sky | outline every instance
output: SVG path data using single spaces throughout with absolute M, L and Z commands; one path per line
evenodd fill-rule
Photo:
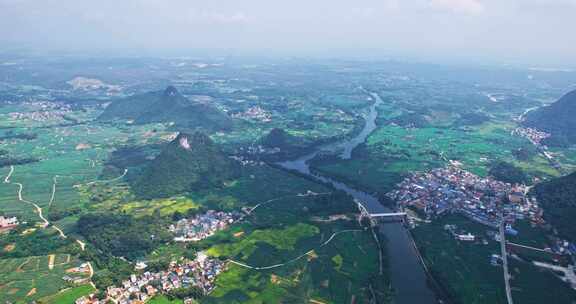
M 287 1 L 267 0 L 59 0 L 0 0 L 0 48 L 28 48 L 36 51 L 49 50 L 75 51 L 126 50 L 148 52 L 181 51 L 209 49 L 248 53 L 337 57 L 341 55 L 371 56 L 375 57 L 393 55 L 429 58 L 436 57 L 470 60 L 514 61 L 541 64 L 553 63 L 576 66 L 576 0 L 291 0 Z

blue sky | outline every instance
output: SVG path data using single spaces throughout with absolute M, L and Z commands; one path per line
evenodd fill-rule
M 8 47 L 24 47 L 40 50 L 117 50 L 124 49 L 153 51 L 199 49 L 222 49 L 251 52 L 305 55 L 336 56 L 340 54 L 378 55 L 389 54 L 429 57 L 457 58 L 461 60 L 481 58 L 503 62 L 514 61 L 538 64 L 554 63 L 576 65 L 576 0 L 294 0 L 286 1 L 264 0 L 103 0 L 94 1 L 74 0 L 0 0 L 0 45 Z

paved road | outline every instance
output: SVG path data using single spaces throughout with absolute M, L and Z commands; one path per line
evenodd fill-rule
M 10 167 L 10 170 L 7 176 L 5 177 L 4 182 L 5 183 L 10 183 L 10 178 L 14 171 L 14 167 L 12 164 Z
M 35 203 L 34 202 L 23 199 L 22 195 L 23 185 L 20 183 L 13 183 L 15 184 L 19 187 L 18 194 L 18 199 L 23 202 L 28 203 L 34 206 L 39 216 L 44 222 L 44 226 L 45 228 L 49 226 L 50 222 L 44 217 L 42 208 L 40 207 Z M 52 225 L 52 226 L 59 234 L 62 238 L 67 238 L 67 237 L 63 231 L 58 227 L 56 225 Z
M 44 225 L 45 227 L 49 226 L 50 222 L 43 216 L 42 208 L 40 207 L 35 203 L 31 201 L 27 200 L 24 199 L 22 195 L 23 188 L 23 184 L 21 183 L 13 183 L 19 187 L 17 194 L 18 198 L 18 200 L 29 204 L 33 205 L 37 211 L 37 212 L 39 216 L 45 224 Z
M 54 201 L 55 197 L 56 189 L 57 179 L 58 175 L 55 175 L 53 178 L 53 183 L 51 196 L 48 204 L 48 208 L 50 208 L 52 205 Z
M 98 183 L 102 183 L 115 181 L 121 179 L 127 174 L 128 170 L 129 169 L 125 168 L 123 174 L 115 178 L 114 178 L 107 180 L 98 180 L 90 182 L 89 182 L 83 185 L 89 185 Z
M 512 293 L 511 295 L 510 281 L 509 283 L 510 277 L 508 267 L 507 255 L 506 250 L 506 245 L 505 232 L 504 225 L 505 225 L 503 217 L 501 215 L 501 222 L 499 228 L 500 236 L 500 241 L 501 253 L 503 261 L 503 269 L 505 285 L 506 293 L 507 300 L 508 304 L 513 304 Z
M 38 214 L 44 223 L 44 227 L 48 227 L 51 223 L 44 217 L 42 208 L 35 203 L 31 201 L 24 199 L 22 194 L 23 190 L 23 184 L 19 183 L 13 183 L 19 187 L 18 189 L 17 196 L 19 201 L 27 203 L 33 205 L 37 211 Z M 55 196 L 57 180 L 58 176 L 54 176 L 51 197 L 49 202 L 49 206 L 53 203 Z M 4 182 L 10 184 L 10 178 L 14 171 L 14 166 L 11 166 L 8 175 L 5 177 Z M 51 225 L 59 234 L 63 238 L 67 238 L 66 234 L 58 227 L 55 225 Z M 91 280 L 95 272 L 90 261 L 88 261 L 89 272 L 89 276 Z M 86 244 L 80 240 L 76 240 L 80 247 L 83 252 Z M 125 169 L 124 174 L 116 179 L 122 178 L 127 172 L 127 169 Z M 90 279 L 90 284 L 95 288 L 96 287 Z
M 23 190 L 23 186 L 24 187 L 22 183 L 13 183 L 19 187 L 17 193 L 17 197 L 19 201 L 30 204 L 36 209 L 37 213 L 40 218 L 44 223 L 44 228 L 48 227 L 51 223 L 44 217 L 42 208 L 34 202 L 24 199 L 22 194 Z M 67 238 L 66 234 L 58 227 L 54 225 L 51 226 L 59 233 L 59 235 L 63 238 Z M 12 166 L 9 174 L 5 179 L 4 183 L 11 183 L 9 179 L 10 175 L 14 172 L 14 170 Z M 51 201 L 52 200 L 53 200 L 54 195 L 54 191 L 52 195 Z M 54 183 L 53 187 L 53 192 L 55 189 L 55 183 Z M 55 178 L 54 181 L 55 182 Z
M 333 192 L 326 192 L 324 193 L 308 193 L 300 194 L 302 193 L 297 194 L 284 196 L 268 200 L 258 204 L 253 207 L 249 210 L 247 211 L 247 215 L 249 215 L 256 209 L 264 205 L 280 200 L 288 198 L 297 197 L 317 196 L 320 195 L 328 195 L 332 193 Z

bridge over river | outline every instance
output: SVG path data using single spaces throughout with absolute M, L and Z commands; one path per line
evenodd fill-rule
M 398 304 L 424 304 L 439 303 L 434 293 L 427 283 L 427 277 L 418 252 L 412 239 L 402 223 L 396 222 L 378 223 L 377 230 L 387 238 L 386 246 L 389 258 L 389 268 L 392 286 L 394 290 L 394 302 Z M 308 162 L 323 151 L 333 152 L 343 151 L 340 155 L 342 159 L 350 159 L 352 150 L 365 141 L 368 136 L 376 129 L 377 106 L 383 102 L 377 94 L 369 93 L 375 101 L 365 119 L 366 123 L 362 131 L 355 137 L 347 141 L 322 147 L 315 151 L 298 159 L 279 163 L 283 167 L 290 170 L 295 170 L 318 181 L 332 185 L 336 189 L 344 191 L 353 197 L 367 214 L 376 217 L 392 217 L 403 216 L 403 213 L 396 212 L 382 205 L 375 196 L 355 189 L 343 183 L 321 175 L 312 173 L 309 166 Z

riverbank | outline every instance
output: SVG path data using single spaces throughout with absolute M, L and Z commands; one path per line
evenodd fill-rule
M 418 304 L 437 303 L 436 295 L 428 285 L 427 275 L 415 249 L 411 238 L 402 223 L 386 223 L 378 226 L 380 234 L 386 238 L 387 250 L 389 261 L 390 276 L 393 288 L 395 292 L 394 302 L 400 304 Z M 309 162 L 323 151 L 334 152 L 343 149 L 341 159 L 350 159 L 353 150 L 363 143 L 370 134 L 376 129 L 377 107 L 383 101 L 377 94 L 371 93 L 376 102 L 370 108 L 370 112 L 366 117 L 365 126 L 357 136 L 344 142 L 319 149 L 295 160 L 282 162 L 276 164 L 287 170 L 296 172 L 300 175 L 305 175 L 315 181 L 330 185 L 333 189 L 342 190 L 359 202 L 371 213 L 380 212 L 391 212 L 391 209 L 382 205 L 378 198 L 373 195 L 358 190 L 342 182 L 312 172 Z

